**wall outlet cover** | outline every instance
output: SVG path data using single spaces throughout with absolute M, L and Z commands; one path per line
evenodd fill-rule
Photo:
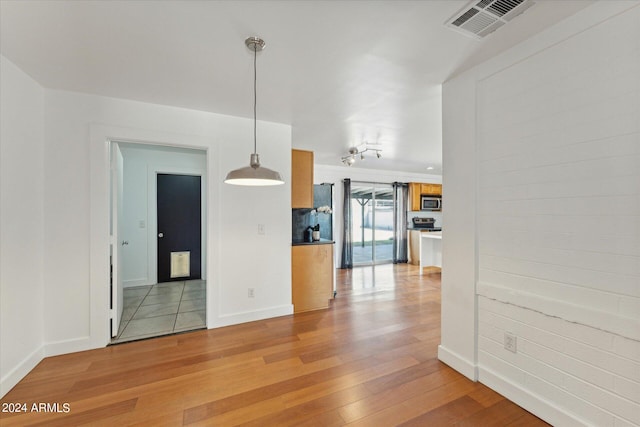
M 518 352 L 517 351 L 517 337 L 513 334 L 505 331 L 504 336 L 504 348 L 514 353 Z

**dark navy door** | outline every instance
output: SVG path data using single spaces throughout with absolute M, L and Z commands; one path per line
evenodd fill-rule
M 201 176 L 165 174 L 157 174 L 157 223 L 158 227 L 157 248 L 157 267 L 158 283 L 172 281 L 195 279 L 201 279 Z

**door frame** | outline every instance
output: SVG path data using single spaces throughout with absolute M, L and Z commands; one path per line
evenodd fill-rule
M 162 174 L 199 176 L 201 179 L 201 193 L 200 197 L 201 207 L 201 277 L 206 278 L 206 250 L 207 246 L 206 241 L 207 232 L 206 223 L 206 206 L 207 202 L 206 197 L 206 172 L 199 169 L 166 166 L 162 166 L 147 170 L 148 193 L 148 201 L 147 222 L 149 229 L 155 231 L 152 233 L 148 233 L 148 276 L 153 283 L 158 283 L 157 270 L 157 237 L 158 233 L 157 216 L 157 175 Z
M 123 230 L 123 222 L 121 216 L 123 216 L 124 163 L 123 155 L 117 142 L 113 141 L 110 144 L 110 193 L 111 197 L 110 216 L 110 225 L 111 229 L 110 242 L 110 267 L 111 271 L 110 288 L 110 335 L 112 338 L 118 336 L 123 310 L 123 279 L 122 274 L 123 268 L 123 245 L 125 245 Z
M 90 192 L 89 214 L 90 220 L 89 275 L 89 310 L 90 322 L 86 337 L 63 343 L 64 352 L 80 351 L 92 348 L 104 347 L 110 343 L 109 315 L 110 237 L 110 142 L 154 145 L 198 149 L 206 152 L 206 183 L 208 189 L 217 189 L 206 196 L 206 243 L 207 247 L 206 264 L 206 307 L 207 327 L 211 327 L 219 316 L 219 309 L 214 302 L 219 286 L 219 276 L 211 273 L 219 270 L 219 261 L 220 247 L 212 243 L 220 232 L 220 210 L 210 208 L 220 204 L 220 184 L 216 178 L 221 174 L 219 162 L 219 148 L 211 137 L 178 134 L 91 123 L 89 127 L 89 167 L 91 171 L 89 184 Z
M 371 260 L 366 262 L 358 263 L 356 264 L 352 259 L 353 266 L 356 267 L 371 266 L 388 264 L 393 262 L 393 259 L 379 261 L 377 260 L 376 253 L 375 237 L 376 231 L 376 214 L 375 203 L 377 199 L 376 196 L 376 187 L 381 186 L 387 186 L 393 189 L 392 183 L 376 182 L 367 181 L 351 180 L 351 185 L 371 186 L 372 190 L 372 197 L 370 200 L 372 208 L 372 235 L 371 256 Z M 353 221 L 354 212 L 352 208 L 350 211 L 352 217 L 349 221 Z M 350 240 L 352 248 L 352 254 L 354 245 L 353 236 Z M 350 199 L 350 204 L 353 199 L 352 196 Z M 353 228 L 350 232 L 354 233 Z M 363 209 L 362 205 L 360 209 Z

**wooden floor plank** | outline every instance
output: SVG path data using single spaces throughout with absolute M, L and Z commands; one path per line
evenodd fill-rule
M 413 418 L 405 423 L 400 424 L 401 427 L 445 426 L 455 425 L 460 420 L 467 418 L 483 409 L 481 405 L 466 395 L 425 413 Z
M 45 359 L 3 398 L 2 402 L 22 402 L 69 403 L 69 413 L 0 413 L 0 424 L 4 427 L 35 425 L 151 426 L 233 426 L 339 426 L 346 425 L 375 426 L 410 425 L 541 426 L 545 423 L 481 384 L 472 382 L 436 359 L 440 339 L 440 274 L 420 274 L 419 267 L 408 265 L 386 265 L 337 271 L 337 296 L 327 309 L 210 330 L 204 330 L 119 345 Z
M 524 415 L 521 408 L 515 404 L 505 399 L 466 418 L 457 424 L 461 426 L 473 426 L 502 427 L 516 420 Z
M 393 388 L 387 389 L 369 398 L 342 407 L 340 413 L 347 422 L 362 426 L 375 425 L 395 425 L 407 421 L 469 392 L 473 384 L 457 377 L 451 369 L 436 372 Z M 451 394 L 458 391 L 459 395 Z M 408 404 L 409 408 L 404 407 Z

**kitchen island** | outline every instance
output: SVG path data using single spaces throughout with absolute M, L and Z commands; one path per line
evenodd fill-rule
M 425 267 L 433 266 L 442 268 L 442 231 L 438 232 L 424 232 L 420 233 L 420 272 Z

